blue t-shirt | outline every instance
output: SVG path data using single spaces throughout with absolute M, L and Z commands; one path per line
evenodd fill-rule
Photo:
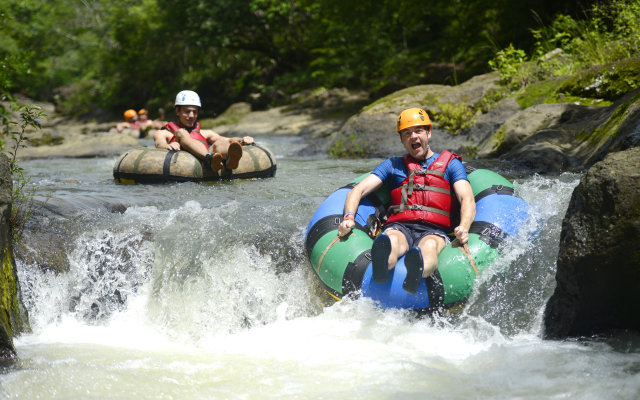
M 383 181 L 383 183 L 387 184 L 391 190 L 401 186 L 402 182 L 407 178 L 408 171 L 401 157 L 391 157 L 379 164 L 372 173 Z M 455 158 L 450 161 L 445 171 L 444 178 L 449 182 L 451 186 L 458 180 L 468 180 L 465 168 L 459 160 Z M 427 169 L 438 157 L 440 153 L 435 153 L 421 164 L 423 169 Z

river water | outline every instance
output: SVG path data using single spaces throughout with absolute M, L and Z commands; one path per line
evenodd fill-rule
M 70 271 L 57 274 L 37 263 L 18 260 L 19 277 L 33 332 L 15 338 L 19 361 L 0 371 L 0 399 L 601 399 L 640 399 L 640 339 L 622 333 L 614 338 L 549 341 L 541 340 L 542 312 L 553 289 L 561 221 L 580 175 L 521 176 L 497 163 L 476 166 L 494 168 L 515 182 L 517 194 L 531 204 L 532 216 L 525 233 L 511 240 L 503 258 L 481 280 L 468 304 L 455 315 L 421 319 L 403 310 L 383 310 L 365 298 L 334 303 L 318 284 L 304 253 L 304 231 L 316 208 L 331 192 L 375 167 L 380 160 L 334 160 L 294 156 L 304 144 L 295 137 L 258 137 L 278 157 L 276 178 L 215 184 L 115 185 L 111 177 L 115 158 L 37 160 L 21 163 L 37 192 L 36 199 L 75 205 L 78 210 L 70 219 L 41 214 L 32 217 L 42 232 L 55 233 L 64 244 Z M 124 213 L 92 206 L 101 202 L 126 206 Z M 31 233 L 27 240 L 38 241 L 38 234 Z

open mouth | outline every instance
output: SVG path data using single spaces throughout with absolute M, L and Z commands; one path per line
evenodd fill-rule
M 420 149 L 422 147 L 420 143 L 413 143 L 411 147 L 415 150 Z

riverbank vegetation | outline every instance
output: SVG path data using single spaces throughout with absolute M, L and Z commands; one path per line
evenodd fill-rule
M 58 111 L 72 115 L 115 116 L 124 108 L 149 108 L 154 114 L 161 107 L 169 107 L 174 93 L 186 87 L 200 91 L 206 100 L 205 112 L 218 113 L 235 101 L 249 101 L 254 108 L 286 103 L 292 93 L 320 87 L 368 91 L 373 100 L 401 88 L 424 83 L 458 84 L 474 75 L 497 69 L 509 90 L 520 90 L 553 76 L 569 76 L 592 66 L 638 55 L 640 37 L 639 0 L 589 1 L 526 0 L 522 1 L 437 0 L 418 6 L 409 1 L 293 0 L 196 0 L 186 3 L 163 0 L 70 0 L 7 0 L 0 4 L 0 87 L 5 92 L 22 93 L 34 99 L 54 101 Z
M 255 108 L 285 103 L 291 94 L 305 89 L 342 87 L 369 91 L 373 100 L 401 88 L 424 83 L 459 83 L 474 75 L 490 71 L 488 63 L 497 55 L 504 59 L 494 66 L 504 72 L 513 64 L 513 58 L 525 54 L 532 58 L 558 46 L 571 55 L 583 48 L 585 55 L 600 51 L 589 35 L 576 35 L 581 28 L 589 33 L 609 32 L 594 39 L 608 43 L 608 34 L 621 36 L 626 34 L 604 17 L 614 8 L 618 18 L 634 18 L 638 1 L 588 1 L 526 0 L 521 1 L 437 0 L 418 6 L 410 1 L 294 0 L 196 0 L 186 3 L 163 0 L 70 0 L 5 0 L 0 6 L 0 15 L 4 22 L 0 28 L 1 88 L 14 93 L 21 92 L 34 99 L 54 100 L 58 110 L 70 114 L 99 116 L 98 110 L 107 110 L 118 116 L 121 109 L 144 106 L 154 113 L 160 107 L 170 105 L 172 95 L 184 87 L 202 91 L 206 100 L 206 110 L 219 112 L 235 101 L 250 101 Z M 512 83 L 527 84 L 517 74 L 532 75 L 517 68 L 508 78 Z M 621 43 L 620 56 L 627 46 Z
M 30 219 L 35 191 L 28 185 L 32 177 L 25 175 L 23 168 L 18 164 L 17 159 L 18 152 L 28 138 L 26 132 L 41 129 L 40 120 L 48 116 L 37 106 L 20 104 L 13 96 L 6 95 L 1 99 L 5 104 L 0 103 L 0 128 L 2 128 L 0 139 L 0 152 L 7 153 L 9 170 L 12 178 L 11 205 L 11 213 L 9 218 L 10 230 L 14 243 L 20 239 L 26 222 Z
M 558 14 L 550 25 L 532 31 L 532 37 L 536 40 L 529 54 L 523 49 L 515 48 L 513 44 L 497 52 L 495 57 L 489 61 L 489 66 L 500 73 L 502 83 L 508 88 L 515 91 L 521 90 L 519 101 L 523 107 L 542 101 L 553 102 L 568 101 L 591 105 L 610 105 L 612 101 L 640 86 L 640 75 L 638 71 L 640 52 L 640 0 L 614 0 L 593 5 L 585 19 L 576 19 L 568 15 Z

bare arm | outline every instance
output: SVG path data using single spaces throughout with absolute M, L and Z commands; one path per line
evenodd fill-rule
M 180 144 L 175 141 L 170 143 L 171 138 L 174 137 L 172 133 L 166 130 L 161 129 L 154 132 L 153 136 L 154 138 L 154 143 L 156 148 L 161 148 L 171 150 L 180 150 Z
M 345 214 L 350 213 L 356 214 L 361 199 L 381 187 L 383 183 L 377 176 L 370 174 L 355 186 L 349 193 L 345 201 L 344 212 Z M 346 219 L 339 225 L 338 232 L 338 236 L 345 237 L 352 230 L 355 225 L 355 221 L 350 219 Z
M 249 136 L 246 136 L 242 137 L 234 137 L 229 140 L 240 142 L 243 145 L 249 145 L 254 143 L 254 141 L 253 137 Z
M 151 123 L 152 129 L 162 129 L 166 123 L 165 121 L 159 120 L 152 120 Z
M 209 144 L 214 144 L 214 142 L 221 139 L 231 141 L 236 141 L 242 144 L 246 145 L 253 144 L 254 140 L 252 136 L 236 137 L 228 138 L 223 136 L 212 130 L 201 130 L 201 134 L 208 140 Z
M 466 180 L 458 180 L 453 185 L 454 191 L 461 206 L 460 213 L 460 223 L 454 230 L 454 234 L 461 244 L 467 243 L 469 236 L 469 228 L 475 217 L 476 207 L 472 189 L 470 183 Z

